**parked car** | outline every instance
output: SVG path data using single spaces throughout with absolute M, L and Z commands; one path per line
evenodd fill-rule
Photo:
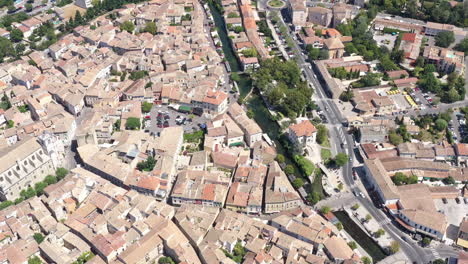
M 446 198 L 442 198 L 442 202 L 445 204 L 449 203 L 448 202 Z
M 460 204 L 461 202 L 459 198 L 457 197 L 456 196 L 455 200 L 457 204 Z

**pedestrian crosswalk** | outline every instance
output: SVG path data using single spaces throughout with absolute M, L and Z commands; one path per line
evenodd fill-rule
M 391 222 L 390 219 L 386 218 L 377 222 L 382 226 L 389 224 Z
M 434 246 L 430 246 L 429 249 L 434 257 L 434 259 L 438 259 L 440 258 L 440 254 L 436 251 L 437 250 L 432 247 Z

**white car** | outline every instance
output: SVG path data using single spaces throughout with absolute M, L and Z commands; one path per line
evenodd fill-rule
M 364 194 L 361 192 L 359 192 L 359 195 L 363 198 L 365 199 L 366 198 Z

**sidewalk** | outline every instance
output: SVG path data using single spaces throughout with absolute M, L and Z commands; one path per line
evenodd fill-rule
M 389 256 L 379 262 L 379 264 L 407 264 L 411 263 L 406 257 L 402 251 L 400 251 L 395 254 Z

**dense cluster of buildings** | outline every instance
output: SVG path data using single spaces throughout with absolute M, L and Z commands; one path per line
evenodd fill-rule
M 449 185 L 427 185 L 426 180 L 436 181 L 451 178 L 457 183 L 467 182 L 468 178 L 468 169 L 461 167 L 457 167 L 450 165 L 466 156 L 467 144 L 460 143 L 453 146 L 446 143 L 439 145 L 407 142 L 396 146 L 386 143 L 368 143 L 359 145 L 361 154 L 365 159 L 364 164 L 366 178 L 371 183 L 371 191 L 378 197 L 379 201 L 401 226 L 409 231 L 425 235 L 440 240 L 445 240 L 448 224 L 446 215 L 435 207 L 434 199 L 456 199 L 468 195 L 466 188 Z M 397 186 L 392 179 L 398 173 L 402 173 L 407 177 L 415 177 L 418 183 Z
M 237 55 L 243 70 L 250 68 L 256 68 L 259 66 L 259 62 L 258 58 L 263 59 L 269 58 L 270 48 L 265 47 L 265 41 L 262 34 L 259 31 L 257 23 L 261 20 L 250 0 L 242 0 L 238 1 L 234 0 L 224 0 L 220 2 L 224 13 L 223 14 L 229 36 L 229 40 Z

